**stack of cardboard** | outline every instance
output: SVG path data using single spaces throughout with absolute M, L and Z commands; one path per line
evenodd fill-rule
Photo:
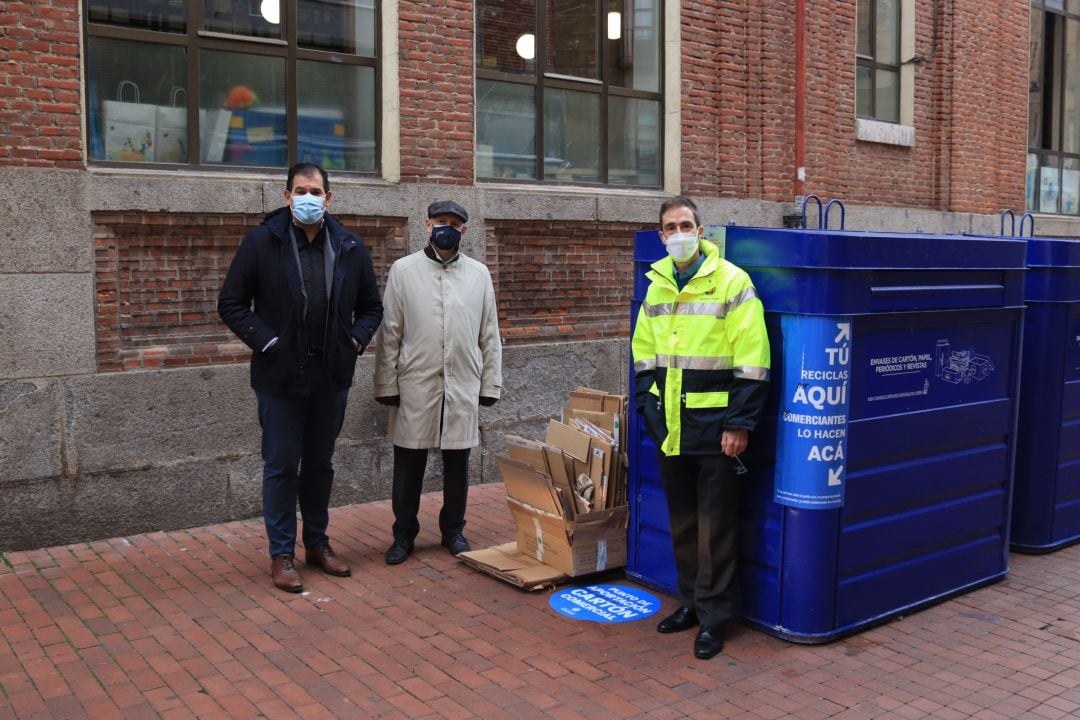
M 572 392 L 559 420 L 551 419 L 543 442 L 515 436 L 507 436 L 508 454 L 497 458 L 507 490 L 507 502 L 517 525 L 516 542 L 462 555 L 466 563 L 521 586 L 534 586 L 559 579 L 620 567 L 627 563 L 627 506 L 625 436 L 626 430 L 626 397 L 581 387 Z

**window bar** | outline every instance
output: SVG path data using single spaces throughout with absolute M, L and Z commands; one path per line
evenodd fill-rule
M 597 27 L 596 40 L 599 44 L 598 58 L 600 65 L 600 71 L 601 89 L 599 123 L 600 136 L 599 140 L 600 144 L 599 153 L 600 166 L 598 172 L 600 183 L 607 185 L 609 178 L 609 147 L 608 104 L 609 100 L 608 85 L 610 81 L 608 63 L 610 51 L 610 43 L 607 36 L 607 16 L 609 8 L 607 0 L 602 0 L 596 3 L 597 17 Z
M 537 18 L 536 23 L 535 56 L 536 63 L 534 80 L 535 124 L 535 140 L 534 147 L 535 161 L 534 178 L 538 181 L 542 182 L 546 180 L 545 167 L 545 144 L 544 140 L 545 118 L 544 95 L 544 80 L 547 69 L 547 5 L 556 0 L 536 0 L 536 7 Z
M 293 1 L 287 1 L 282 3 L 285 7 L 285 12 L 281 20 L 286 24 L 284 28 L 287 48 L 285 73 L 286 91 L 286 119 L 287 153 L 286 163 L 288 167 L 297 162 L 298 156 L 298 92 L 297 88 L 298 62 L 297 54 L 298 44 L 298 3 Z
M 869 65 L 870 75 L 869 91 L 870 93 L 870 117 L 877 120 L 878 114 L 876 105 L 877 87 L 877 22 L 877 0 L 869 0 L 869 37 L 870 47 L 869 51 L 870 59 Z
M 185 48 L 186 74 L 187 133 L 188 151 L 187 164 L 198 168 L 203 165 L 201 145 L 199 109 L 201 105 L 199 74 L 201 58 L 197 42 L 198 32 L 202 19 L 202 2 L 188 2 L 187 7 L 186 26 L 188 43 Z

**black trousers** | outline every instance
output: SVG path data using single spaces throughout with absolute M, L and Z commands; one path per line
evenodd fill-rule
M 405 448 L 395 445 L 392 497 L 392 507 L 395 518 L 393 533 L 395 538 L 414 539 L 419 531 L 418 514 L 423 483 L 429 450 Z M 443 504 L 439 518 L 440 531 L 444 536 L 464 529 L 468 489 L 467 474 L 470 449 L 442 450 L 443 471 Z
M 660 451 L 659 458 L 660 476 L 667 498 L 680 597 L 684 605 L 695 609 L 701 625 L 720 626 L 732 617 L 738 546 L 738 518 L 739 482 L 732 459 L 724 455 L 686 456 L 666 456 Z

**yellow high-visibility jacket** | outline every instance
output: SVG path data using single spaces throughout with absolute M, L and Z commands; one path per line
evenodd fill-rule
M 651 282 L 638 315 L 631 344 L 636 373 L 635 398 L 638 410 L 645 413 L 647 431 L 666 456 L 718 454 L 724 429 L 754 429 L 767 399 L 770 351 L 762 304 L 747 273 L 720 257 L 717 246 L 703 239 L 700 247 L 706 258 L 694 277 L 680 291 L 676 285 L 674 263 L 669 256 L 653 264 L 647 275 Z

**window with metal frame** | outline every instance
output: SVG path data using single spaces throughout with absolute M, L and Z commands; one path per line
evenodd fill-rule
M 655 187 L 662 184 L 663 104 L 663 3 L 659 0 L 476 0 L 476 175 L 479 180 L 517 181 Z
M 856 11 L 857 30 L 856 35 L 856 117 L 894 123 L 900 123 L 901 19 L 901 0 L 858 0 Z
M 378 9 L 376 0 L 85 0 L 87 136 L 92 164 L 283 168 L 299 161 L 314 162 L 329 170 L 376 173 L 379 167 Z
M 1034 0 L 1030 14 L 1028 151 L 1026 177 L 1026 206 L 1030 211 L 1076 215 L 1080 214 L 1080 0 Z

